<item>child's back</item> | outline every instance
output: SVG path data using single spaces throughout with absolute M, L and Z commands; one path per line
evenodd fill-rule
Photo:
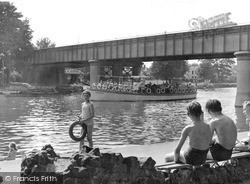
M 209 125 L 203 122 L 201 122 L 191 125 L 190 126 L 190 131 L 188 137 L 189 135 L 189 145 L 190 147 L 195 149 L 202 150 L 208 149 L 210 144 L 211 144 L 212 137 L 211 130 Z

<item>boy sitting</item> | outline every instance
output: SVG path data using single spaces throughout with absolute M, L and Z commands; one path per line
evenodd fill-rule
M 209 150 L 209 146 L 211 142 L 212 138 L 211 130 L 209 125 L 204 122 L 203 113 L 201 106 L 198 102 L 194 101 L 190 103 L 189 103 L 187 107 L 187 114 L 192 121 L 192 124 L 186 126 L 183 130 L 177 146 L 174 152 L 166 155 L 165 160 L 167 162 L 174 161 L 177 163 L 184 163 L 194 165 L 201 165 L 205 163 L 207 154 Z M 189 137 L 189 148 L 184 152 L 180 152 L 181 149 L 187 137 Z

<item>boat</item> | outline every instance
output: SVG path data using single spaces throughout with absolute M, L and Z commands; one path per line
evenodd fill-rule
M 120 83 L 114 83 L 106 81 L 104 82 L 100 82 L 97 84 L 93 83 L 88 90 L 91 92 L 91 100 L 96 101 L 167 101 L 178 100 L 195 99 L 197 95 L 197 88 L 193 85 L 189 84 L 181 85 L 177 85 L 177 86 L 172 83 L 167 85 L 165 84 L 150 84 L 152 83 L 146 84 L 143 88 L 137 87 L 139 86 L 135 87 L 134 83 L 140 84 L 134 81 L 135 80 L 131 80 L 126 82 Z

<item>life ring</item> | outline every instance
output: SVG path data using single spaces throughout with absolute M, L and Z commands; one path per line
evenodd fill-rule
M 104 86 L 103 84 L 102 89 L 107 90 L 108 88 L 105 84 Z
M 149 88 L 147 88 L 146 91 L 147 94 L 151 94 L 151 89 Z
M 158 87 L 156 90 L 157 95 L 158 94 L 162 93 L 161 92 L 161 91 Z
M 177 89 L 175 87 L 174 89 L 174 93 L 177 93 Z
M 188 93 L 189 91 L 188 87 L 187 89 L 186 87 L 185 92 Z
M 183 88 L 182 93 L 185 93 L 185 89 L 184 90 Z
M 97 85 L 97 89 L 101 90 L 99 89 L 101 89 L 101 85 Z
M 79 122 L 81 121 L 76 121 L 72 123 L 69 128 L 69 134 L 70 138 L 74 140 L 75 141 L 79 141 L 83 140 L 86 136 L 87 132 L 87 128 L 86 124 L 83 123 L 81 124 L 82 128 L 82 132 L 83 132 L 81 136 L 79 137 L 75 137 L 73 133 L 73 130 L 76 125 L 80 125 Z
M 163 87 L 161 90 L 161 94 L 162 92 L 164 94 L 166 91 Z
M 189 93 L 192 93 L 192 89 L 190 87 L 189 89 Z
M 118 86 L 117 86 L 113 89 L 117 92 L 119 91 L 119 90 Z
M 174 91 L 172 87 L 170 90 L 170 93 L 173 93 Z
M 179 87 L 178 92 L 179 93 L 181 93 L 181 89 Z

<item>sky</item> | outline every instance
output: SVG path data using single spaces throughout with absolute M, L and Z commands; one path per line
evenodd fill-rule
M 30 26 L 33 31 L 33 37 L 32 42 L 35 44 L 38 39 L 47 37 L 58 46 L 64 46 L 101 41 L 159 34 L 166 32 L 189 31 L 188 21 L 193 18 L 202 17 L 206 19 L 224 13 L 231 12 L 230 19 L 238 24 L 250 24 L 250 12 L 249 10 L 250 0 L 161 0 L 11 0 L 17 8 L 17 11 L 22 13 L 22 15 L 30 20 Z

